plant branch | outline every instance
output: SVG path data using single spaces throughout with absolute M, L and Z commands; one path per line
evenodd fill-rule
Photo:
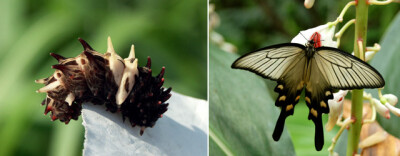
M 363 99 L 365 100 L 369 100 L 370 102 L 369 104 L 371 108 L 372 115 L 370 119 L 365 119 L 363 122 L 363 124 L 371 123 L 375 122 L 376 118 L 376 107 L 373 103 L 373 99 L 371 94 L 366 92 L 364 92 L 363 95 Z
M 350 118 L 348 118 L 343 122 L 343 126 L 342 124 L 340 129 L 334 138 L 332 138 L 332 143 L 330 147 L 329 146 L 328 150 L 330 154 L 330 155 L 334 155 L 334 151 L 333 151 L 335 147 L 336 143 L 338 139 L 339 138 L 346 127 L 353 122 L 355 121 Z
M 344 14 L 345 14 L 350 6 L 356 5 L 356 2 L 354 1 L 352 1 L 346 4 L 346 5 L 342 10 L 340 14 L 336 20 L 332 22 L 328 23 L 332 25 L 337 25 L 339 23 L 343 21 Z
M 377 1 L 379 0 L 370 0 L 368 3 L 371 5 L 385 5 L 389 4 L 393 2 L 393 0 Z
M 338 39 L 336 40 L 339 47 L 340 44 L 341 37 L 343 34 L 347 29 L 349 27 L 353 24 L 355 23 L 355 19 L 351 19 L 353 20 L 349 20 L 335 35 L 336 38 Z
M 351 114 L 351 118 L 355 120 L 350 127 L 346 154 L 349 156 L 357 154 L 358 150 L 358 146 L 360 138 L 360 134 L 362 125 L 363 101 L 363 89 L 358 90 L 353 90 L 352 99 Z M 368 19 L 368 0 L 358 0 L 358 2 L 356 5 L 355 40 L 354 38 L 354 52 L 356 57 L 361 58 L 365 58 L 364 54 L 366 45 L 366 39 Z
M 380 51 L 381 47 L 378 43 L 375 43 L 373 47 L 366 47 L 366 51 L 372 51 L 376 52 Z

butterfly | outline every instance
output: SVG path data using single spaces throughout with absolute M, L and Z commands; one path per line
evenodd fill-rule
M 321 118 L 323 113 L 329 113 L 328 100 L 333 98 L 333 90 L 338 89 L 344 90 L 368 88 L 380 88 L 385 85 L 385 81 L 379 72 L 367 63 L 356 57 L 342 50 L 335 48 L 321 46 L 321 35 L 316 31 L 305 45 L 294 43 L 286 43 L 269 46 L 243 55 L 234 62 L 231 67 L 235 69 L 241 69 L 253 72 L 267 79 L 278 81 L 274 91 L 280 94 L 276 99 L 275 106 L 282 108 L 279 116 L 272 136 L 275 141 L 279 140 L 281 136 L 286 118 L 294 113 L 294 107 L 299 101 L 303 88 L 305 88 L 305 101 L 309 109 L 308 119 L 313 121 L 315 125 L 315 147 L 318 151 L 322 149 L 324 142 L 323 127 Z

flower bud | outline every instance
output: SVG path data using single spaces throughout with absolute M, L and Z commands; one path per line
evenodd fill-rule
M 390 105 L 394 106 L 398 103 L 398 99 L 395 95 L 391 94 L 384 94 L 383 97 L 385 97 L 389 104 L 392 104 Z
M 211 32 L 210 35 L 210 40 L 219 45 L 224 43 L 225 42 L 223 36 L 222 38 L 222 34 L 221 36 L 220 34 L 215 32 Z
M 222 44 L 220 48 L 225 51 L 228 52 L 233 53 L 237 52 L 237 49 L 233 44 L 225 42 L 225 43 Z
M 385 105 L 390 111 L 391 112 L 397 116 L 400 116 L 400 109 L 393 106 L 389 103 L 387 103 L 389 102 L 385 103 Z
M 388 119 L 390 118 L 390 116 L 389 109 L 382 104 L 378 99 L 373 98 L 372 102 L 376 108 L 377 112 L 382 116 Z
M 359 149 L 360 147 L 361 149 L 369 147 L 377 144 L 378 143 L 382 142 L 383 141 L 388 137 L 388 133 L 382 130 L 380 131 L 378 131 L 375 133 L 362 140 L 359 145 Z
M 291 43 L 296 43 L 303 44 L 303 45 L 308 42 L 308 41 L 315 32 L 318 32 L 321 36 L 320 40 L 321 42 L 321 46 L 332 47 L 337 48 L 338 46 L 337 42 L 333 40 L 335 28 L 335 26 L 332 26 L 328 24 L 324 24 L 326 25 L 321 25 L 316 27 L 301 31 L 300 32 L 299 34 L 292 39 Z
M 341 90 L 338 92 L 333 94 L 334 98 L 332 100 L 328 100 L 328 103 L 330 110 L 328 121 L 326 125 L 325 124 L 325 128 L 329 131 L 335 126 L 338 119 L 341 114 L 342 114 L 343 110 L 343 105 L 344 99 L 348 92 L 348 90 Z
M 376 52 L 377 51 L 366 51 L 365 56 L 365 61 L 369 61 L 375 56 Z
M 312 8 L 313 4 L 314 4 L 315 0 L 305 0 L 304 3 L 305 8 L 309 9 Z

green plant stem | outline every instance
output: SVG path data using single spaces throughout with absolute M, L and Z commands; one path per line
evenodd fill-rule
M 351 117 L 355 120 L 353 124 L 352 123 L 350 127 L 347 147 L 347 156 L 355 155 L 358 151 L 358 146 L 362 124 L 363 102 L 363 89 L 358 90 L 353 90 L 352 99 L 351 113 Z M 356 15 L 355 30 L 354 49 L 354 53 L 356 57 L 361 58 L 365 58 L 364 55 L 366 44 L 367 25 L 368 19 L 368 7 L 367 0 L 358 0 L 358 2 L 356 5 Z M 362 42 L 362 49 L 360 50 L 358 45 L 358 41 Z

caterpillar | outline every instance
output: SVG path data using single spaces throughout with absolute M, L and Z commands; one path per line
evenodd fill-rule
M 54 53 L 49 54 L 59 62 L 51 67 L 55 70 L 54 74 L 47 78 L 36 80 L 34 82 L 46 85 L 35 92 L 40 93 L 47 93 L 46 97 L 41 104 L 45 106 L 44 114 L 46 115 L 51 112 L 50 116 L 52 121 L 59 119 L 63 123 L 68 124 L 71 119 L 77 120 L 81 113 L 83 103 L 91 103 L 95 105 L 105 105 L 106 109 L 112 113 L 121 112 L 123 122 L 127 117 L 132 127 L 138 126 L 141 128 L 140 135 L 142 135 L 147 127 L 153 127 L 158 119 L 161 118 L 166 111 L 169 104 L 165 103 L 171 96 L 171 87 L 167 89 L 163 88 L 165 67 L 162 67 L 161 72 L 153 78 L 152 74 L 151 63 L 151 58 L 148 56 L 146 66 L 142 67 L 138 67 L 138 60 L 135 56 L 134 45 L 132 45 L 128 58 L 122 59 L 114 50 L 110 37 L 107 38 L 107 52 L 102 54 L 94 50 L 87 42 L 80 38 L 78 39 L 82 45 L 84 50 L 81 54 L 73 58 L 67 58 Z

